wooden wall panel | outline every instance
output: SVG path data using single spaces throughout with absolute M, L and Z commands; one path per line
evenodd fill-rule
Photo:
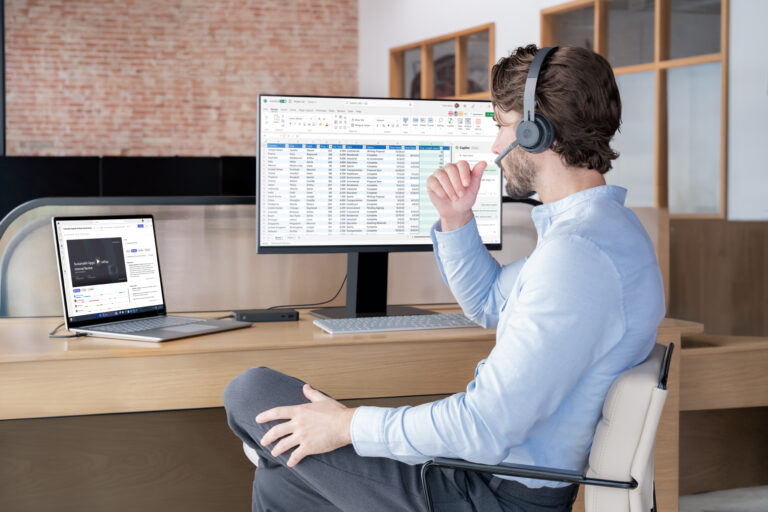
M 199 512 L 215 510 L 249 510 L 253 467 L 243 454 L 239 440 L 230 431 L 222 408 L 196 410 L 0 421 L 0 510 L 19 512 L 36 512 L 48 510 L 88 512 L 104 511 L 121 512 L 144 510 Z
M 668 316 L 704 323 L 706 333 L 757 336 L 768 336 L 768 222 L 733 222 L 717 219 L 672 219 L 670 241 L 670 302 Z
M 763 485 L 768 485 L 768 438 L 765 434 L 765 429 L 768 424 L 768 407 L 739 409 L 696 411 L 680 411 L 680 494 L 688 494 L 732 488 Z
M 0 421 L 0 510 L 18 512 L 58 511 L 63 512 L 131 512 L 139 510 L 173 512 L 250 511 L 254 467 L 243 454 L 241 442 L 229 429 L 223 408 Z M 371 405 L 386 406 L 416 405 L 439 399 L 446 395 L 344 400 L 347 406 Z

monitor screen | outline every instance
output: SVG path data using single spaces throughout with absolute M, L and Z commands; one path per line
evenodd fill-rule
M 258 250 L 262 252 L 310 252 L 426 250 L 431 249 L 430 229 L 439 217 L 427 194 L 426 180 L 434 171 L 447 163 L 465 160 L 472 165 L 482 160 L 488 162 L 473 210 L 482 240 L 490 248 L 499 248 L 501 243 L 501 172 L 494 164 L 491 147 L 497 132 L 490 101 L 394 99 L 260 95 L 259 100 L 259 129 L 257 158 Z
M 153 221 L 152 216 L 141 217 L 53 218 L 65 312 L 69 326 L 77 326 L 120 317 L 126 318 L 149 315 L 165 311 Z

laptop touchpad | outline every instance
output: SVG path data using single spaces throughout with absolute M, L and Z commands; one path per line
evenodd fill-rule
M 210 325 L 190 324 L 184 324 L 186 325 L 172 326 L 163 328 L 162 330 L 167 331 L 186 333 L 190 333 L 199 332 L 205 331 L 217 328 L 218 327 Z

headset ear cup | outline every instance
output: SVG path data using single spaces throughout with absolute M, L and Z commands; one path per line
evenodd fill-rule
M 532 153 L 540 153 L 550 148 L 553 144 L 555 135 L 553 126 L 549 120 L 543 114 L 537 113 L 534 118 L 534 122 L 538 129 L 539 137 L 535 146 L 534 146 L 527 150 Z
M 539 125 L 534 121 L 521 121 L 516 128 L 516 138 L 520 146 L 526 151 L 531 152 L 533 148 L 537 147 L 539 141 L 541 136 L 541 131 Z

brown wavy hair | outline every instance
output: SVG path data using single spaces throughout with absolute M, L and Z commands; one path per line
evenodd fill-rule
M 556 135 L 552 147 L 567 165 L 593 169 L 603 174 L 612 168 L 611 161 L 619 156 L 609 145 L 621 122 L 621 101 L 614 75 L 609 63 L 600 55 L 581 47 L 561 47 L 547 58 L 539 75 L 536 91 L 536 112 L 544 114 L 552 123 Z M 499 60 L 491 70 L 492 98 L 494 106 L 506 112 L 512 110 L 522 113 L 525 83 L 530 65 L 538 49 L 534 44 L 514 49 L 510 55 Z

